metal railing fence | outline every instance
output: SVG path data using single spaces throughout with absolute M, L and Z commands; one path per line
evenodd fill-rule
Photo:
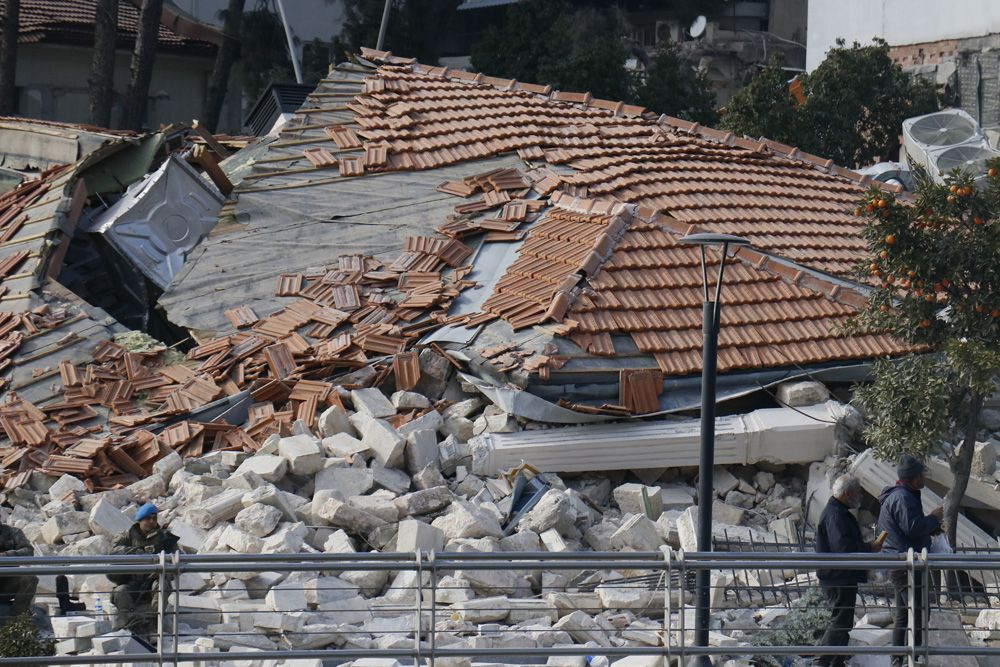
M 920 656 L 1000 656 L 1000 646 L 975 646 L 966 641 L 927 641 L 931 612 L 948 606 L 925 585 L 921 606 L 914 597 L 917 577 L 933 580 L 938 573 L 1000 570 L 995 554 L 825 554 L 786 552 L 722 552 L 694 553 L 665 549 L 661 552 L 443 552 L 328 554 L 164 554 L 131 556 L 21 557 L 0 558 L 0 575 L 147 575 L 157 578 L 159 592 L 150 612 L 155 616 L 154 653 L 0 658 L 0 665 L 82 665 L 136 663 L 204 665 L 250 660 L 322 659 L 342 662 L 360 658 L 394 658 L 404 663 L 433 665 L 436 658 L 467 658 L 493 661 L 516 657 L 521 662 L 557 656 L 605 656 L 609 659 L 645 655 L 684 659 L 695 655 L 776 657 L 845 654 L 844 647 L 768 644 L 762 628 L 714 627 L 718 646 L 693 647 L 693 572 L 771 572 L 766 588 L 801 587 L 801 578 L 818 569 L 905 572 L 908 585 L 908 644 L 904 647 L 874 645 L 849 647 L 851 655 L 905 655 L 911 663 Z M 396 575 L 386 592 L 366 600 L 370 616 L 364 624 L 295 624 L 305 615 L 343 615 L 336 598 L 324 604 L 315 584 L 336 575 L 383 572 Z M 240 602 L 253 609 L 274 582 L 284 579 L 284 591 L 312 590 L 314 597 L 308 608 L 271 608 L 280 622 L 270 633 L 240 621 Z M 217 582 L 243 576 L 247 591 L 229 603 L 219 587 L 185 588 L 185 574 Z M 476 591 L 497 593 L 464 605 L 454 574 L 477 583 Z M 212 633 L 213 649 L 200 652 L 180 648 L 212 627 L 231 629 Z M 577 609 L 601 621 L 575 628 L 565 620 Z M 190 607 L 193 599 L 215 599 L 229 614 Z M 918 646 L 913 630 L 916 609 L 923 609 L 924 643 Z M 981 589 L 984 610 L 999 603 L 1000 589 Z M 713 612 L 740 609 L 727 604 L 724 589 Z M 219 646 L 260 648 L 250 653 L 219 650 Z M 554 641 L 553 634 L 572 636 L 573 643 Z M 217 624 L 204 621 L 205 616 L 231 619 Z M 80 617 L 101 620 L 91 608 Z M 279 637 L 279 642 L 258 640 L 263 635 Z M 264 572 L 269 578 L 255 584 Z M 90 590 L 90 595 L 112 592 Z M 505 619 L 513 628 L 499 625 Z

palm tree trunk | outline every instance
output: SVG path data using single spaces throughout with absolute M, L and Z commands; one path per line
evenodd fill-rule
M 969 413 L 965 430 L 964 440 L 960 450 L 956 456 L 951 457 L 950 466 L 954 479 L 953 485 L 948 491 L 944 499 L 943 521 L 946 526 L 948 539 L 952 546 L 956 546 L 957 532 L 957 520 L 960 507 L 960 503 L 966 492 L 970 476 L 977 435 L 979 428 L 979 420 L 984 400 L 983 396 L 973 391 L 970 397 Z
M 15 86 L 16 76 L 17 44 L 20 8 L 20 0 L 5 0 L 3 4 L 2 29 L 0 33 L 0 115 L 9 115 L 16 112 L 16 90 Z
M 242 16 L 244 10 L 245 0 L 229 0 L 223 28 L 224 41 L 218 52 L 209 84 L 201 121 L 210 132 L 216 132 L 227 91 L 232 66 L 239 56 L 240 48 L 240 36 Z
M 90 123 L 100 127 L 110 128 L 113 99 L 113 81 L 119 0 L 98 0 L 95 12 L 95 39 L 91 78 L 89 82 L 90 90 Z
M 141 130 L 146 114 L 149 93 L 158 40 L 158 34 L 162 12 L 163 0 L 143 0 L 139 16 L 139 30 L 136 40 L 131 66 L 131 77 L 129 89 L 125 102 L 125 110 L 122 124 L 126 129 Z

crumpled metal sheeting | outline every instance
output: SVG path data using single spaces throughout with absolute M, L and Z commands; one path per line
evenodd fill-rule
M 229 324 L 223 314 L 226 309 L 245 304 L 263 316 L 280 308 L 273 295 L 273 277 L 325 265 L 341 254 L 369 254 L 382 261 L 396 257 L 404 246 L 406 237 L 419 234 L 434 235 L 434 229 L 452 213 L 457 198 L 435 191 L 443 180 L 457 179 L 501 167 L 522 166 L 517 156 L 507 156 L 421 172 L 387 173 L 285 189 L 239 193 L 236 216 L 237 230 L 221 226 L 188 256 L 186 264 L 159 301 L 172 323 L 189 328 L 212 331 L 228 330 Z M 254 187 L 289 185 L 305 180 L 301 174 L 273 177 L 255 183 Z

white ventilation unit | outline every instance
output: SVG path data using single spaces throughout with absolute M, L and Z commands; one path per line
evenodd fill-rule
M 1000 152 L 991 149 L 977 122 L 967 113 L 959 109 L 949 109 L 938 112 L 908 119 L 903 122 L 904 145 L 907 161 L 911 167 L 922 166 L 937 182 L 942 182 L 947 174 L 957 167 L 978 176 L 986 172 L 985 162 L 990 158 L 1000 156 Z
M 100 233 L 143 274 L 162 289 L 166 288 L 183 264 L 187 253 L 197 245 L 213 228 L 218 220 L 218 215 L 225 198 L 216 188 L 183 160 L 171 155 L 158 170 L 129 187 L 124 196 L 85 227 L 86 231 Z

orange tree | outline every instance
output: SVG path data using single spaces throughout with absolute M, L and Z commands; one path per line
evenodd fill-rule
M 933 452 L 946 456 L 955 479 L 945 498 L 945 521 L 951 543 L 955 544 L 959 504 L 967 489 L 983 403 L 995 390 L 993 379 L 1000 368 L 1000 159 L 989 162 L 987 176 L 979 181 L 956 171 L 941 185 L 920 174 L 916 191 L 904 200 L 872 187 L 855 212 L 866 220 L 863 235 L 871 254 L 858 271 L 873 288 L 868 304 L 848 327 L 853 331 L 884 331 L 913 345 L 914 353 L 901 359 L 877 361 L 872 368 L 872 383 L 857 388 L 855 396 L 869 414 L 868 438 L 880 458 L 892 460 L 905 452 L 924 458 Z

